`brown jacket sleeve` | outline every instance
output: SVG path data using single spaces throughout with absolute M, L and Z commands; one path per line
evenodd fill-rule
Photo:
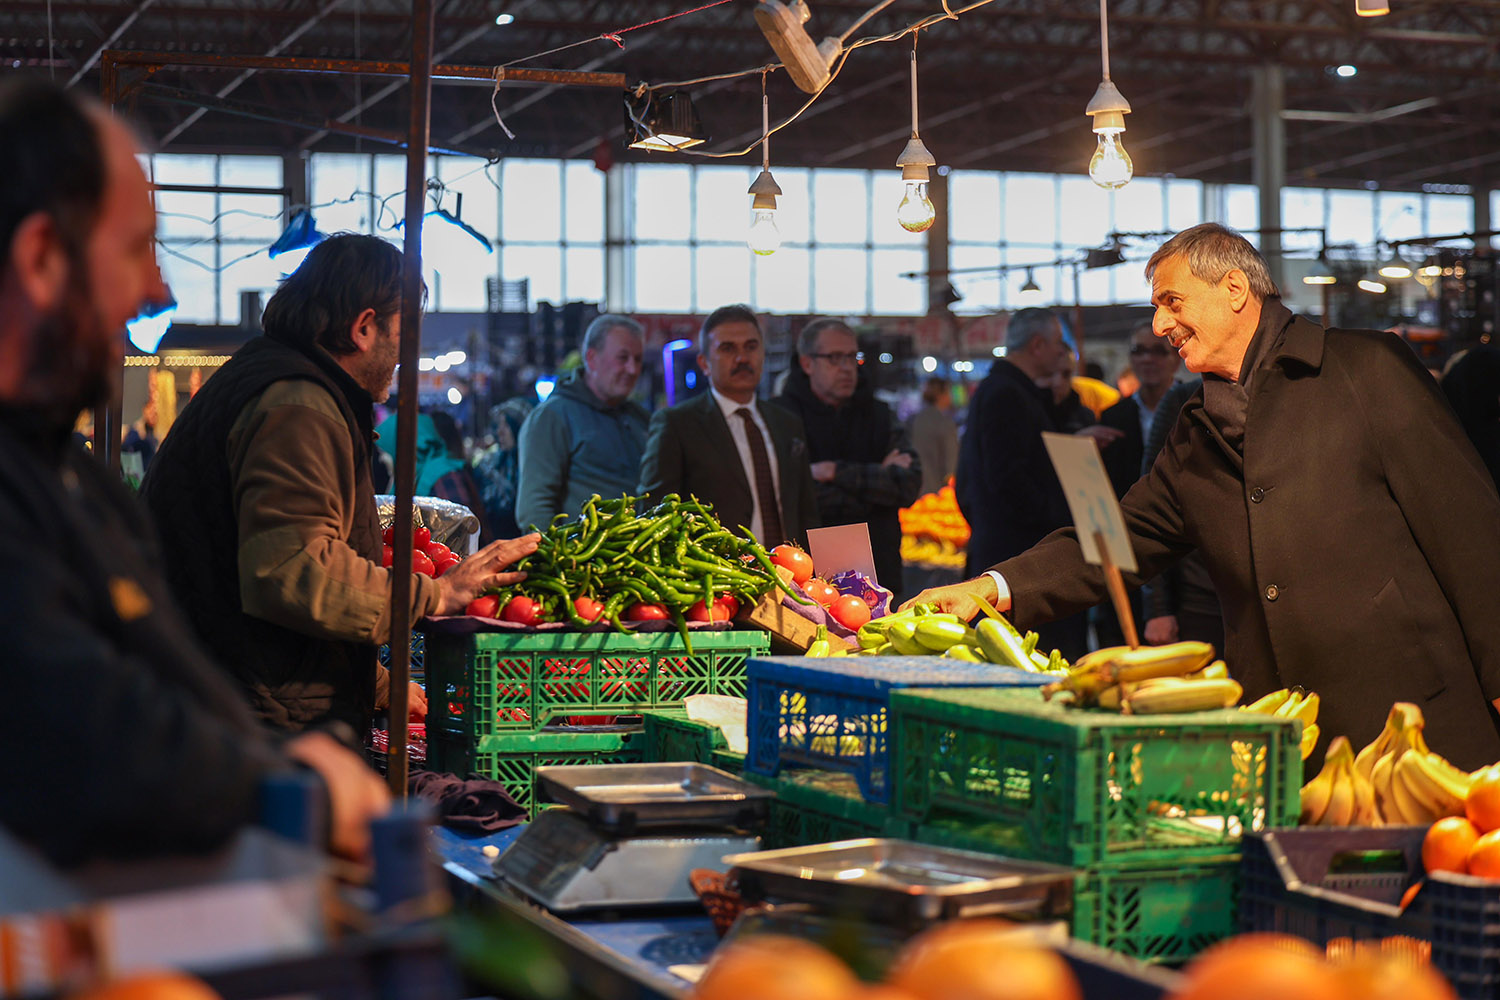
M 335 402 L 322 387 L 301 379 L 278 382 L 246 406 L 229 433 L 228 448 L 239 540 L 238 559 L 242 607 L 246 613 L 310 635 L 347 641 L 384 642 L 389 634 L 390 572 L 357 554 L 345 541 L 352 531 L 355 460 L 348 430 Z M 414 575 L 412 622 L 436 609 L 439 594 L 435 580 Z

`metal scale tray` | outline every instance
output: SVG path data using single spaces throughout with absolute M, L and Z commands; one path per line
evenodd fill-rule
M 704 827 L 748 827 L 764 822 L 775 794 L 702 763 L 627 763 L 623 764 L 544 766 L 535 771 L 541 789 L 555 801 L 568 806 L 600 829 L 626 834 L 635 830 L 685 826 Z
M 724 855 L 758 850 L 761 840 L 753 831 L 766 817 L 773 794 L 716 769 L 697 763 L 667 763 L 541 767 L 536 772 L 541 791 L 569 808 L 543 810 L 494 864 L 495 875 L 553 912 L 646 907 L 700 907 L 687 875 L 695 868 L 721 868 Z
M 869 838 L 731 856 L 724 859 L 747 902 L 767 899 L 810 904 L 826 912 L 858 911 L 872 921 L 909 926 L 962 917 L 1000 915 L 1015 919 L 1046 921 L 1070 916 L 1075 871 L 1065 867 L 891 839 Z

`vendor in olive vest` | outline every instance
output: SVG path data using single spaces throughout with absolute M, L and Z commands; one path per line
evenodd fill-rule
M 370 477 L 373 402 L 386 400 L 399 355 L 402 257 L 398 248 L 376 237 L 343 234 L 321 242 L 275 292 L 263 315 L 263 335 L 252 340 L 207 382 L 180 415 L 157 454 L 141 492 L 165 540 L 167 577 L 202 639 L 234 673 L 265 725 L 290 732 L 337 719 L 367 733 L 373 711 L 387 704 L 387 674 L 377 661 L 376 646 L 390 634 L 391 572 L 382 567 L 382 541 Z M 439 578 L 415 575 L 408 619 L 461 612 L 481 588 L 522 578 L 499 571 L 535 549 L 535 536 L 493 543 Z M 425 699 L 414 685 L 409 700 L 415 715 L 425 714 Z

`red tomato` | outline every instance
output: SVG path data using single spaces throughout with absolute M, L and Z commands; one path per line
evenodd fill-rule
M 714 600 L 711 610 L 701 599 L 689 608 L 686 617 L 690 622 L 708 622 L 729 621 L 733 616 L 719 600 Z
M 393 549 L 388 543 L 383 546 L 382 566 L 386 568 L 391 568 L 393 561 Z
M 394 526 L 388 526 L 383 529 L 382 536 L 384 544 L 389 546 L 393 543 L 394 535 Z
M 490 618 L 498 618 L 499 599 L 496 594 L 477 596 L 466 608 L 464 614 Z
M 846 628 L 854 630 L 869 622 L 871 615 L 869 606 L 859 597 L 851 595 L 847 595 L 838 598 L 829 607 L 829 611 L 833 618 Z
M 725 610 L 726 620 L 731 619 L 738 613 L 740 605 L 737 599 L 732 594 L 723 594 L 716 598 L 714 604 Z
M 434 559 L 435 576 L 441 576 L 461 562 L 460 558 L 450 552 L 446 555 Z
M 604 605 L 591 597 L 579 596 L 573 600 L 574 608 L 578 615 L 590 623 L 598 621 L 603 613 Z
M 413 544 L 416 549 L 424 549 L 431 541 L 431 532 L 427 527 L 413 527 Z
M 435 564 L 440 561 L 442 557 L 453 554 L 451 549 L 441 543 L 429 541 L 425 546 L 416 546 L 422 549 Z
M 435 575 L 435 567 L 431 559 L 424 553 L 419 550 L 414 550 L 412 554 L 412 568 L 413 572 L 431 577 Z
M 783 566 L 791 571 L 794 581 L 800 585 L 805 584 L 813 574 L 813 561 L 807 553 L 794 545 L 783 544 L 775 547 L 771 553 L 771 560 L 775 565 Z
M 662 605 L 637 602 L 628 606 L 624 616 L 625 620 L 634 621 L 666 620 L 671 618 L 669 611 Z
M 837 600 L 840 595 L 839 591 L 826 581 L 813 576 L 801 587 L 806 595 L 820 605 L 827 607 Z
M 502 620 L 530 626 L 539 625 L 545 621 L 544 610 L 538 602 L 529 597 L 522 595 L 518 595 L 511 598 L 507 603 L 500 616 Z

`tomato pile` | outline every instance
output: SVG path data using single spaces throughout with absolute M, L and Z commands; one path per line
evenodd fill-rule
M 827 609 L 830 616 L 847 629 L 856 630 L 871 619 L 870 605 L 858 596 L 843 594 L 827 580 L 814 576 L 813 558 L 795 545 L 783 544 L 773 549 L 770 555 L 771 562 L 784 574 L 784 578 L 797 585 L 808 598 Z
M 441 576 L 461 561 L 461 557 L 443 544 L 432 540 L 430 529 L 422 526 L 414 526 L 412 535 L 413 547 L 412 572 L 434 577 Z M 394 534 L 394 526 L 384 528 L 382 565 L 388 569 L 393 565 L 394 551 L 392 545 Z

